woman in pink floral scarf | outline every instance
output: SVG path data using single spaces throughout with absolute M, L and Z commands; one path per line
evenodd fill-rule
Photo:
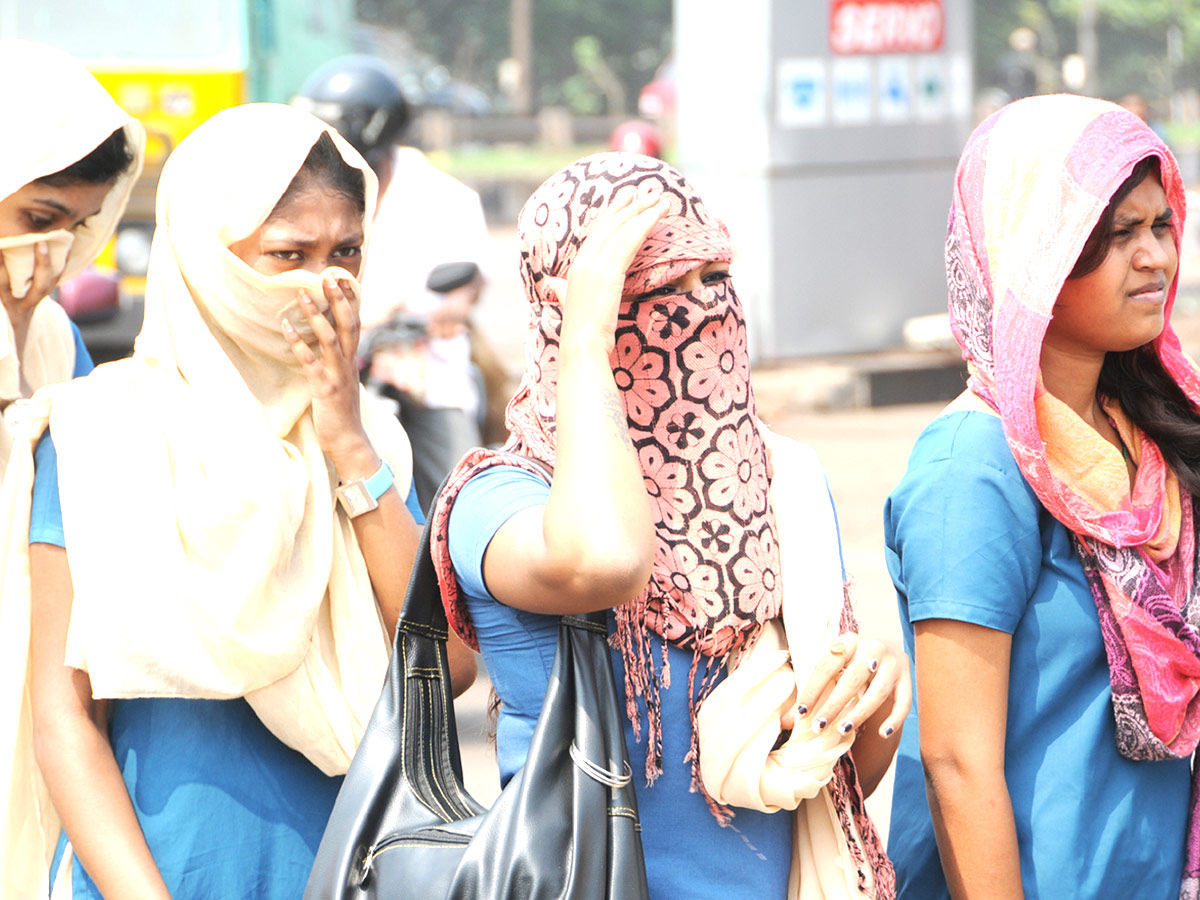
M 506 413 L 511 436 L 504 453 L 474 451 L 454 471 L 434 511 L 434 552 L 450 622 L 467 643 L 480 648 L 501 703 L 496 742 L 502 782 L 522 765 L 553 661 L 558 615 L 612 607 L 614 673 L 627 698 L 627 739 L 645 774 L 636 783 L 651 895 L 655 900 L 787 897 L 793 849 L 793 816 L 740 808 L 727 829 L 733 811 L 705 792 L 698 776 L 697 708 L 723 678 L 730 655 L 754 643 L 765 622 L 781 612 L 780 559 L 763 434 L 755 415 L 744 319 L 728 273 L 732 252 L 728 233 L 678 173 L 657 159 L 617 152 L 588 157 L 562 170 L 536 191 L 521 213 L 522 275 L 531 305 L 525 376 Z M 842 829 L 851 838 L 849 896 L 890 898 L 891 871 L 861 803 L 891 759 L 909 695 L 903 657 L 875 641 L 838 631 L 843 588 L 835 536 L 833 640 L 813 687 L 792 700 L 804 707 L 794 726 L 845 742 L 830 784 Z M 538 463 L 554 469 L 551 486 Z
M 1137 116 L 1104 101 L 1064 95 L 1026 99 L 1001 109 L 976 129 L 958 165 L 946 250 L 951 319 L 971 374 L 967 391 L 924 430 L 884 514 L 888 559 L 916 672 L 917 704 L 903 739 L 897 769 L 890 843 L 901 898 L 945 898 L 1196 898 L 1200 856 L 1189 761 L 1200 740 L 1200 603 L 1194 498 L 1200 488 L 1200 375 L 1170 326 L 1186 202 L 1176 160 Z

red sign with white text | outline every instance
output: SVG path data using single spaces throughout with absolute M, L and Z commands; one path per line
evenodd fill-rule
M 829 43 L 834 53 L 843 55 L 934 52 L 941 48 L 944 40 L 944 10 L 942 0 L 831 0 Z

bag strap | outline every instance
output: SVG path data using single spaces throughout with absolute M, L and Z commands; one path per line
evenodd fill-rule
M 406 630 L 424 634 L 433 639 L 445 641 L 448 635 L 448 622 L 442 602 L 436 571 L 430 550 L 432 538 L 433 521 L 431 516 L 424 526 L 400 615 L 397 631 Z
M 406 630 L 424 635 L 435 640 L 447 641 L 449 628 L 431 552 L 433 515 L 430 515 L 425 524 L 397 626 L 397 635 Z M 593 631 L 602 630 L 607 634 L 607 610 L 602 609 L 575 616 L 563 616 L 564 623 L 576 627 L 585 627 Z M 541 461 L 522 456 L 523 461 L 532 463 L 541 470 L 548 485 L 552 480 L 552 470 Z M 431 513 L 451 477 L 447 476 L 439 487 L 430 508 Z M 517 456 L 507 452 L 505 456 Z

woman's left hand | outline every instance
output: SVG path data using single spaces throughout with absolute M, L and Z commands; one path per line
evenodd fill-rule
M 323 280 L 323 290 L 333 318 L 332 324 L 306 292 L 300 291 L 300 305 L 316 340 L 316 348 L 306 344 L 289 321 L 284 320 L 282 330 L 292 352 L 302 367 L 312 393 L 313 420 L 319 445 L 328 456 L 342 478 L 365 477 L 377 468 L 378 462 L 362 424 L 360 405 L 360 385 L 356 354 L 361 326 L 357 310 L 358 300 L 353 283 L 346 279 L 338 281 L 328 274 Z
M 819 659 L 798 698 L 796 725 L 807 725 L 817 732 L 833 727 L 844 735 L 861 726 L 889 701 L 891 706 L 887 716 L 879 726 L 880 737 L 888 738 L 899 729 L 909 711 L 913 694 L 907 655 L 881 641 L 846 632 L 837 636 Z

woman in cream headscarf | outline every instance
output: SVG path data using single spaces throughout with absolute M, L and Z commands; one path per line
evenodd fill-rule
M 30 866 L 60 816 L 76 857 L 74 895 L 299 898 L 340 779 L 376 701 L 417 540 L 407 440 L 392 416 L 361 404 L 356 361 L 357 289 L 375 197 L 375 178 L 357 153 L 322 122 L 291 107 L 262 104 L 224 110 L 179 144 L 162 173 L 146 299 L 146 320 L 132 359 L 99 367 L 91 376 L 35 396 L 5 487 L 15 508 L 16 482 L 28 483 L 28 448 L 46 411 L 53 440 L 40 444 L 29 555 L 32 580 L 31 718 L 6 680 L 3 713 L 32 731 L 37 767 L 18 750 L 13 759 L 4 876 L 18 897 L 17 871 Z M 15 631 L 22 570 L 13 552 L 2 576 L 7 622 Z M 53 806 L 44 803 L 39 770 Z
M 141 168 L 144 135 L 140 124 L 119 108 L 82 64 L 57 48 L 26 41 L 0 40 L 0 82 L 10 87 L 0 106 L 8 126 L 0 147 L 0 410 L 44 385 L 64 381 L 91 370 L 91 362 L 75 328 L 57 303 L 41 303 L 60 280 L 72 278 L 88 266 L 111 236 Z M 0 420 L 0 474 L 7 459 L 11 437 Z M 38 89 L 16 89 L 36 73 Z

